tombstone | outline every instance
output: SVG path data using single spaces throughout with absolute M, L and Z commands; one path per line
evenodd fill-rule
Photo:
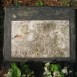
M 74 10 L 75 12 L 74 8 L 66 7 L 10 7 L 5 9 L 5 14 L 4 31 L 4 60 L 7 61 L 25 61 L 29 60 L 40 61 L 51 61 L 55 60 L 60 61 L 75 61 L 75 39 L 76 35 L 75 30 Z

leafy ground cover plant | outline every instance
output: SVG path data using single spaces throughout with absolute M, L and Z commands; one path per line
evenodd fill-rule
M 21 70 L 22 70 L 22 77 L 35 77 L 34 74 L 34 72 L 30 70 L 29 65 L 25 64 L 25 66 L 24 64 Z
M 21 77 L 21 71 L 14 62 L 13 64 L 12 62 L 11 67 L 10 69 L 9 67 L 8 73 L 8 77 Z
M 45 4 L 41 1 L 39 1 L 35 3 L 35 6 L 43 6 Z
M 68 73 L 72 73 L 71 69 L 69 72 L 68 67 L 66 67 L 66 66 L 62 68 L 60 64 L 54 64 L 46 63 L 44 67 L 44 70 L 43 77 L 67 77 Z
M 25 64 L 21 69 L 15 64 L 17 63 L 12 63 L 10 68 L 8 70 L 8 74 L 7 72 L 6 76 L 3 77 L 34 77 L 34 72 L 30 70 L 29 65 Z

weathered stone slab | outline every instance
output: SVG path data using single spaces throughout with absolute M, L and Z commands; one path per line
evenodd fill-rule
M 70 53 L 69 46 L 70 46 L 69 39 L 69 21 L 67 20 L 43 20 L 39 21 L 41 20 L 35 21 L 37 20 L 32 21 L 33 20 L 29 21 L 12 21 L 11 24 L 12 24 L 11 31 L 12 31 L 11 34 L 11 53 L 12 57 L 13 57 L 17 58 L 15 57 L 30 58 L 28 57 L 33 58 L 45 58 L 60 57 L 70 57 Z
M 49 60 L 50 61 L 55 59 L 60 60 L 75 60 L 75 31 L 74 14 L 74 10 L 73 8 L 69 8 L 49 7 L 20 7 L 18 8 L 13 7 L 9 8 L 6 8 L 5 13 L 5 22 L 4 31 L 5 29 L 4 36 L 4 56 L 5 60 L 23 61 L 28 60 L 40 60 L 45 61 Z M 69 13 L 71 12 L 72 14 Z

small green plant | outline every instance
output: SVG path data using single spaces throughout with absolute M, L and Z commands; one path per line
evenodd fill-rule
M 12 62 L 11 67 L 8 71 L 7 77 L 34 77 L 34 72 L 30 70 L 29 65 L 26 64 L 21 67 L 23 68 L 19 69 L 16 64 L 17 63 L 13 63 Z
M 45 70 L 43 74 L 44 76 L 45 77 L 64 77 L 64 73 L 62 72 L 61 67 L 59 64 L 54 64 L 46 63 L 44 69 Z
M 12 62 L 11 67 L 8 72 L 8 77 L 21 77 L 21 71 L 20 70 L 14 62 L 13 64 Z
M 45 4 L 41 1 L 39 1 L 35 3 L 35 6 L 43 6 Z
M 30 70 L 29 65 L 25 64 L 24 66 L 23 64 L 22 71 L 22 77 L 25 77 L 23 76 L 28 77 L 34 77 L 34 72 Z

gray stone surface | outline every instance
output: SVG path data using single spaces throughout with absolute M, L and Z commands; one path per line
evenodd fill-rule
M 12 21 L 11 24 L 12 25 L 11 28 L 11 57 L 18 58 L 22 58 L 20 57 L 25 58 L 47 58 L 62 57 L 66 57 L 64 58 L 70 57 L 70 46 L 69 39 L 70 41 L 69 36 L 69 21 L 67 20 L 26 20 L 28 21 L 24 20 L 26 21 Z

